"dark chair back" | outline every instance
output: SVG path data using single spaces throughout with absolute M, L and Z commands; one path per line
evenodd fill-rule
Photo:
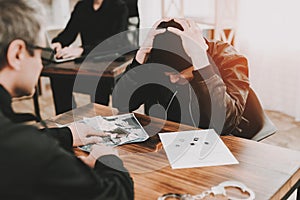
M 139 44 L 139 30 L 140 22 L 138 6 L 138 0 L 124 0 L 127 5 L 129 13 L 128 24 L 128 29 L 130 33 L 128 36 L 129 41 L 138 48 Z
M 129 18 L 132 17 L 139 17 L 138 4 L 138 0 L 124 0 L 127 5 L 129 12 Z

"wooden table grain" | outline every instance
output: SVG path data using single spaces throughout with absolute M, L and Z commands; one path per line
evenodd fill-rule
M 190 126 L 182 126 L 173 122 L 167 122 L 136 113 L 137 118 L 151 136 L 147 141 L 140 143 L 123 145 L 119 147 L 120 157 L 122 158 L 134 181 L 135 195 L 135 199 L 156 199 L 160 196 L 166 193 L 189 193 L 193 195 L 198 194 L 224 181 L 231 180 L 239 181 L 245 184 L 255 192 L 257 199 L 265 200 L 270 199 L 285 199 L 295 188 L 299 186 L 300 178 L 300 152 L 253 141 L 230 136 L 225 136 L 221 138 L 239 162 L 239 164 L 222 166 L 192 168 L 188 169 L 172 169 L 169 164 L 167 158 L 156 132 L 164 132 L 186 130 L 191 130 Z M 84 117 L 92 117 L 98 115 L 107 116 L 117 114 L 117 110 L 108 107 L 95 104 L 90 104 L 85 106 L 63 114 L 49 120 L 48 125 L 54 121 L 62 124 L 81 119 Z

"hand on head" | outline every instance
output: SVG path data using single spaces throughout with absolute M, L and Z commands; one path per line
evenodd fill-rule
M 153 45 L 153 41 L 156 35 L 160 34 L 165 32 L 166 31 L 165 27 L 164 29 L 157 29 L 158 25 L 162 22 L 172 20 L 169 18 L 163 18 L 165 19 L 158 20 L 149 31 L 147 36 L 145 40 L 138 51 L 135 58 L 140 64 L 144 64 L 146 59 L 147 54 L 149 54 L 151 50 Z
M 209 62 L 206 51 L 207 51 L 208 47 L 202 34 L 202 30 L 198 27 L 194 21 L 185 19 L 179 19 L 173 18 L 174 21 L 179 24 L 183 27 L 183 31 L 173 27 L 168 27 L 167 30 L 181 37 L 182 43 L 184 49 L 188 55 L 192 60 L 195 71 L 209 65 Z M 164 33 L 167 29 L 157 29 L 157 26 L 162 22 L 167 22 L 173 19 L 169 18 L 166 18 L 158 21 L 154 24 L 152 29 L 150 30 L 146 39 L 139 50 L 136 55 L 136 59 L 140 64 L 144 64 L 146 59 L 147 54 L 149 54 L 152 48 L 153 44 L 154 37 L 159 34 Z
M 182 43 L 185 50 L 188 55 L 192 60 L 195 71 L 196 70 L 203 68 L 208 65 L 209 65 L 209 61 L 207 55 L 207 51 L 208 47 L 202 34 L 202 31 L 197 25 L 194 21 L 185 19 L 174 19 L 174 21 L 178 23 L 182 26 L 184 30 L 182 31 L 178 29 L 172 27 L 168 27 L 167 30 L 181 37 Z
M 202 31 L 197 25 L 194 21 L 187 19 L 179 19 L 175 18 L 174 21 L 178 23 L 182 26 L 184 30 L 182 31 L 173 27 L 168 27 L 167 30 L 174 33 L 175 34 L 182 37 L 182 39 L 186 40 L 187 37 L 197 43 L 198 46 L 199 44 L 199 47 L 205 50 L 209 49 L 203 37 L 202 32 Z

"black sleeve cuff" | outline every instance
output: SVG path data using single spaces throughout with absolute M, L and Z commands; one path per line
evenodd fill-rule
M 80 47 L 84 49 L 83 50 L 82 55 L 85 56 L 86 56 L 93 50 L 94 46 L 92 45 L 83 45 Z
M 113 169 L 119 171 L 127 172 L 128 171 L 124 168 L 122 160 L 118 157 L 114 155 L 104 155 L 97 159 L 95 166 L 95 170 L 100 172 L 103 171 L 105 170 L 103 169 Z
M 134 58 L 131 64 L 133 67 L 132 68 L 136 66 L 143 65 L 137 61 L 135 57 Z
M 140 65 L 143 65 L 141 64 L 134 58 L 132 62 L 131 61 L 131 65 L 130 63 L 126 68 L 126 71 L 124 72 L 126 72 Z
M 57 37 L 53 39 L 52 39 L 51 43 L 61 42 L 57 39 Z
M 61 41 L 59 37 L 54 38 L 51 42 L 52 44 L 57 42 L 61 44 L 63 49 L 65 47 L 68 46 L 62 41 Z
M 58 141 L 60 146 L 66 150 L 72 152 L 73 152 L 73 139 L 71 131 L 68 127 L 65 127 L 61 128 L 54 128 L 44 129 L 43 132 L 50 137 L 52 137 Z

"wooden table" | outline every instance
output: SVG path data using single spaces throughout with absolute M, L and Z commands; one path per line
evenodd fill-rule
M 189 193 L 193 195 L 198 194 L 224 181 L 231 180 L 239 181 L 245 184 L 255 192 L 257 199 L 267 200 L 268 199 L 286 199 L 300 184 L 300 152 L 253 141 L 230 136 L 221 137 L 224 142 L 240 163 L 237 165 L 233 165 L 183 169 L 171 169 L 164 151 L 158 137 L 155 133 L 159 130 L 165 132 L 183 130 L 191 130 L 190 126 L 179 126 L 179 124 L 172 122 L 165 122 L 161 120 L 138 114 L 136 114 L 137 118 L 144 127 L 147 132 L 152 136 L 146 142 L 126 145 L 118 147 L 121 157 L 134 180 L 135 195 L 135 199 L 156 199 L 163 194 L 172 192 L 175 193 Z M 109 116 L 118 112 L 105 106 L 93 104 L 88 105 L 60 115 L 45 122 L 51 125 L 54 121 L 62 124 L 81 119 L 83 116 L 88 117 L 92 117 L 98 115 Z
M 79 75 L 80 76 L 99 77 L 99 74 L 101 74 L 101 77 L 107 77 L 109 78 L 116 77 L 123 73 L 126 67 L 130 62 L 132 57 L 132 55 L 128 55 L 124 61 L 117 61 L 113 62 L 105 61 L 94 61 L 92 60 L 79 63 L 72 61 L 60 63 L 52 63 L 44 67 L 41 73 L 42 76 L 49 76 L 47 77 L 56 76 L 64 76 L 68 75 L 75 76 Z
M 132 63 L 133 54 L 128 54 L 130 55 L 124 56 L 125 60 L 111 62 L 107 61 L 95 61 L 91 60 L 79 63 L 72 61 L 60 63 L 52 63 L 44 67 L 41 73 L 41 76 L 52 77 L 62 77 L 66 79 L 76 80 L 78 84 L 75 87 L 79 90 L 75 92 L 92 93 L 95 88 L 90 88 L 91 91 L 85 91 L 90 89 L 82 86 L 91 85 L 97 86 L 98 82 L 101 82 L 101 85 L 105 85 L 105 87 L 109 88 L 113 88 L 117 80 L 125 70 L 128 64 Z M 33 96 L 34 100 L 34 104 L 35 112 L 36 116 L 41 119 L 39 106 L 38 99 L 38 94 L 39 90 L 37 90 Z

